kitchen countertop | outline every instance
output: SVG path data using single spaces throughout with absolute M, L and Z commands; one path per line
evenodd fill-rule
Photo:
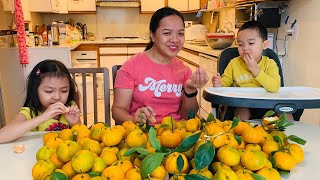
M 115 40 L 111 39 L 109 40 L 104 40 L 84 41 L 78 41 L 70 44 L 60 45 L 54 45 L 50 47 L 46 46 L 28 47 L 29 48 L 68 48 L 71 50 L 73 50 L 82 44 L 111 44 L 109 45 L 116 44 L 146 44 L 150 41 L 146 39 L 133 39 L 127 40 L 129 39 L 122 39 L 124 40 L 119 39 Z M 202 53 L 213 56 L 218 57 L 222 50 L 218 49 L 213 49 L 207 46 L 202 46 L 189 44 L 185 43 L 183 47 L 197 52 Z
M 207 46 L 202 46 L 189 44 L 185 43 L 184 46 L 184 48 L 199 52 L 200 53 L 201 53 L 213 56 L 218 57 L 219 55 L 222 51 L 222 49 L 213 49 Z

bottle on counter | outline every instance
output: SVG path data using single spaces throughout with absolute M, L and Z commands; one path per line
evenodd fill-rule
M 53 42 L 51 34 L 49 34 L 48 37 L 48 46 L 51 47 L 53 46 Z

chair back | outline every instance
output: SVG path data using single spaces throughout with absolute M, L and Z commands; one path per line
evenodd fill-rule
M 2 92 L 1 83 L 0 84 L 0 128 L 4 127 L 6 125 L 6 121 L 4 107 L 4 103 L 3 105 L 4 101 L 2 96 Z
M 113 87 L 115 82 L 115 81 L 117 73 L 117 72 L 121 67 L 123 65 L 114 65 L 112 68 L 112 73 L 113 83 Z
M 106 68 L 69 68 L 69 72 L 70 72 L 74 81 L 79 83 L 77 85 L 79 90 L 81 84 L 81 90 L 82 94 L 80 96 L 80 100 L 82 103 L 83 109 L 82 107 L 83 123 L 88 126 L 88 108 L 89 106 L 93 106 L 93 122 L 94 124 L 98 122 L 98 112 L 101 112 L 101 110 L 98 110 L 98 94 L 97 90 L 101 84 L 97 84 L 97 74 L 102 74 L 103 80 L 103 84 L 104 116 L 104 122 L 110 126 L 111 125 L 110 112 L 110 100 L 109 77 L 109 70 Z M 93 97 L 93 104 L 88 104 L 88 96 L 92 97 L 92 96 L 88 94 L 92 90 L 88 88 L 92 88 L 92 89 Z M 92 81 L 92 87 L 91 86 L 87 87 L 88 84 L 91 84 L 91 79 Z
M 232 48 L 227 48 L 223 50 L 220 54 L 218 58 L 217 72 L 218 72 L 222 75 L 229 62 L 234 58 L 239 56 L 238 48 L 236 47 L 230 47 Z M 279 74 L 281 78 L 281 87 L 285 86 L 284 85 L 284 81 L 281 64 L 278 56 L 274 51 L 268 48 L 264 50 L 262 54 L 264 56 L 266 56 L 275 61 L 277 65 L 279 70 Z

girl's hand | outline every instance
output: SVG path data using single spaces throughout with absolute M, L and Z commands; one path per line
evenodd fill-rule
M 213 87 L 221 87 L 222 86 L 221 82 L 221 78 L 220 73 L 216 73 L 218 74 L 213 75 L 212 80 Z
M 80 110 L 77 105 L 73 105 L 68 107 L 65 109 L 65 111 L 64 115 L 66 119 L 70 125 L 71 126 L 76 125 L 74 124 L 79 124 L 81 123 L 80 118 Z
M 50 119 L 56 116 L 64 113 L 66 109 L 66 107 L 63 103 L 59 102 L 56 102 L 56 103 L 49 105 L 49 107 L 44 111 L 42 115 L 46 121 L 47 120 Z
M 243 59 L 247 67 L 252 73 L 255 77 L 259 74 L 260 70 L 260 67 L 259 69 L 258 64 L 253 57 L 249 54 L 244 54 L 244 55 Z
M 155 123 L 158 121 L 155 119 L 155 115 L 156 115 L 152 107 L 148 106 L 144 107 L 142 107 L 137 109 L 135 115 L 134 120 L 135 124 L 136 122 L 140 122 L 140 121 L 144 123 L 145 123 L 149 120 L 151 123 Z
M 207 74 L 203 69 L 199 68 L 197 68 L 196 71 L 193 72 L 191 77 L 186 83 L 186 88 L 188 88 L 190 90 L 194 89 L 201 88 L 207 83 L 209 79 Z

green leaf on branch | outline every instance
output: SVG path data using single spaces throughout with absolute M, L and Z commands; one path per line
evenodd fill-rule
M 195 168 L 196 170 L 200 170 L 209 165 L 212 161 L 214 157 L 215 153 L 215 151 L 213 145 L 211 141 L 208 141 L 200 146 L 197 150 L 194 157 L 195 161 Z
M 209 122 L 213 122 L 211 121 L 215 120 L 215 118 L 211 112 L 208 116 L 206 121 Z
M 152 147 L 156 149 L 156 151 L 160 151 L 161 149 L 161 145 L 159 141 L 156 136 L 156 130 L 152 127 L 151 126 L 149 132 L 148 136 L 148 140 Z
M 266 180 L 266 178 L 260 175 L 255 173 L 251 173 L 251 176 L 256 180 Z
M 195 117 L 195 112 L 191 109 L 190 108 L 188 115 L 188 119 L 196 118 Z
M 172 151 L 177 152 L 185 152 L 192 148 L 199 138 L 201 134 L 201 132 L 198 133 L 193 135 L 192 135 L 185 139 L 180 143 L 178 147 L 177 147 Z
M 153 153 L 155 154 L 150 154 L 145 158 L 141 161 L 141 166 L 140 173 L 143 179 L 144 179 L 150 174 L 160 165 L 163 160 L 165 155 L 167 155 L 164 153 Z
M 184 178 L 186 180 L 209 180 L 209 179 L 199 174 L 187 174 L 189 175 L 185 175 Z
M 147 149 L 139 147 L 133 147 L 135 148 L 131 148 L 124 153 L 124 156 L 129 156 L 137 152 L 142 155 L 146 156 L 150 154 L 150 153 Z
M 240 120 L 240 116 L 236 117 L 234 117 L 233 120 L 231 127 L 229 131 L 231 131 L 231 129 L 232 129 L 239 124 Z
M 277 129 L 284 125 L 286 122 L 286 118 L 287 120 L 285 113 L 283 113 L 285 114 L 278 119 L 280 120 L 276 122 L 274 128 Z
M 93 172 L 89 172 L 88 174 L 92 179 L 92 177 L 101 176 L 102 172 L 95 171 Z
M 290 171 L 289 171 L 278 169 L 279 174 L 284 177 L 289 175 L 290 173 Z
M 266 112 L 262 119 L 265 117 L 269 117 L 275 114 L 275 111 L 271 110 L 270 110 Z
M 66 175 L 60 172 L 53 172 L 51 175 L 50 180 L 68 180 L 68 179 Z
M 180 154 L 177 159 L 177 163 L 178 171 L 181 172 L 184 166 L 184 161 L 182 156 Z
M 282 142 L 281 138 L 277 135 L 275 135 L 274 137 L 273 135 L 273 140 L 279 144 L 281 148 L 282 145 Z
M 303 139 L 295 135 L 291 135 L 287 137 L 287 139 L 297 143 L 301 145 L 305 145 L 306 143 L 307 142 Z
M 235 138 L 239 146 L 240 144 L 241 146 L 242 140 L 243 139 L 239 136 L 235 134 L 234 133 L 234 138 Z

